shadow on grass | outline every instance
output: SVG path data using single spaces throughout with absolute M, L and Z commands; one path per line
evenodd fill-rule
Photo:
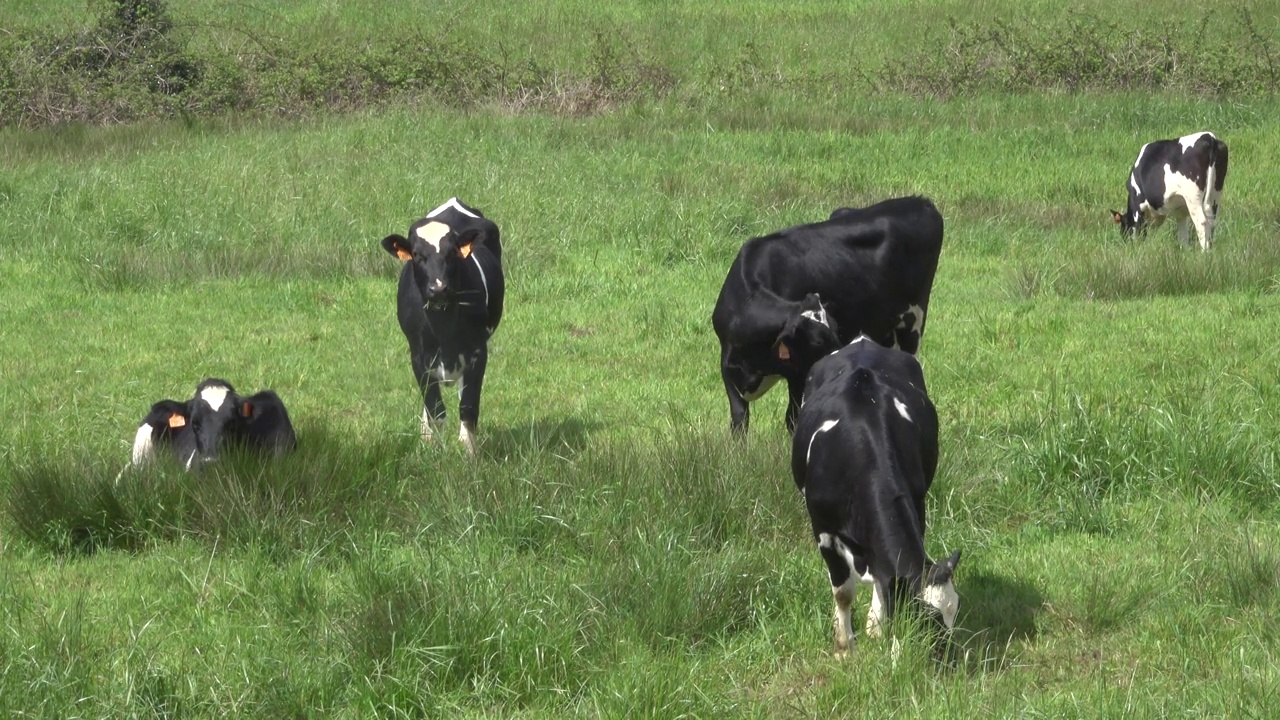
M 953 653 L 965 655 L 974 670 L 990 670 L 1002 667 L 1011 646 L 1036 638 L 1037 631 L 1036 617 L 1043 607 L 1043 596 L 1033 584 L 1012 578 L 988 573 L 978 573 L 964 576 L 957 584 L 961 594 L 961 614 L 955 629 Z
M 602 427 L 601 423 L 574 417 L 552 418 L 536 418 L 525 424 L 494 427 L 487 433 L 480 434 L 483 440 L 479 452 L 484 459 L 497 462 L 523 458 L 543 453 L 559 455 L 573 455 L 585 449 L 592 433 Z

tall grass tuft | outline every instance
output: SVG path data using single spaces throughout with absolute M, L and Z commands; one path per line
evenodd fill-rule
M 1066 259 L 1060 259 L 1051 267 L 1040 261 L 1030 261 L 1016 268 L 1014 277 L 1015 295 L 1030 296 L 1049 288 L 1061 297 L 1097 300 L 1110 300 L 1162 296 L 1177 296 L 1234 291 L 1273 292 L 1280 288 L 1280 245 L 1264 234 L 1250 234 L 1222 239 L 1207 253 L 1180 247 L 1166 224 L 1144 238 L 1112 244 Z

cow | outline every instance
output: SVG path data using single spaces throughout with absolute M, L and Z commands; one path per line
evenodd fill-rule
M 277 457 L 292 451 L 297 448 L 297 438 L 284 404 L 277 394 L 270 390 L 263 390 L 247 398 L 240 399 L 238 407 L 241 420 L 240 427 L 244 444 L 251 449 L 268 452 Z
M 134 465 L 144 465 L 154 456 L 157 447 L 166 447 L 172 450 L 177 458 L 189 458 L 195 448 L 195 439 L 191 429 L 187 403 L 165 398 L 153 404 L 150 410 L 140 423 L 135 434 L 131 460 Z
M 919 196 L 886 200 L 866 208 L 837 208 L 826 221 L 793 227 L 746 241 L 731 265 L 711 317 L 721 348 L 721 373 L 729 401 L 731 430 L 743 435 L 749 426 L 749 403 L 763 395 L 781 378 L 787 382 L 789 398 L 785 419 L 787 430 L 793 430 L 806 376 L 813 362 L 863 333 L 879 343 L 914 354 L 918 351 L 943 238 L 943 218 L 931 201 Z
M 279 456 L 295 449 L 298 442 L 283 402 L 274 391 L 265 390 L 247 398 L 241 398 L 228 381 L 208 377 L 197 385 L 195 395 L 184 403 L 167 398 L 154 404 L 137 429 L 132 454 L 132 464 L 143 465 L 153 457 L 158 446 L 170 447 L 179 461 L 187 470 L 217 458 L 223 447 L 238 446 Z
M 951 579 L 960 559 L 959 550 L 935 564 L 925 554 L 925 498 L 938 464 L 938 416 L 927 394 L 922 369 L 914 355 L 883 346 L 862 335 L 847 346 L 813 364 L 792 441 L 791 470 L 810 517 L 813 536 L 828 571 L 835 603 L 834 626 L 836 654 L 847 654 L 854 645 L 852 606 L 859 582 L 872 584 L 872 599 L 866 627 L 868 635 L 878 637 L 901 604 L 935 619 L 939 637 L 954 626 L 959 601 Z
M 1140 150 L 1128 178 L 1128 206 L 1124 214 L 1111 210 L 1112 218 L 1126 237 L 1141 231 L 1144 235 L 1148 227 L 1158 227 L 1169 215 L 1176 218 L 1180 243 L 1190 246 L 1188 222 L 1194 227 L 1201 251 L 1207 251 L 1211 248 L 1220 198 L 1228 167 L 1228 147 L 1211 132 L 1204 131 L 1173 139 L 1148 142 Z
M 499 228 L 479 211 L 453 197 L 411 225 L 408 238 L 395 233 L 382 239 L 382 248 L 405 263 L 399 281 L 397 296 L 397 319 L 409 345 L 413 373 L 423 397 L 421 435 L 429 443 L 446 415 L 439 385 L 460 382 L 459 438 L 469 454 L 474 455 L 482 386 L 488 357 L 488 343 L 498 326 L 503 312 L 504 286 Z

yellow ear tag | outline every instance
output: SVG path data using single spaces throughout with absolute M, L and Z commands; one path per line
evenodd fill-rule
M 176 413 L 172 413 L 168 420 L 168 426 L 173 429 L 184 427 L 186 424 L 186 419 L 181 415 Z
M 463 259 L 468 258 L 471 253 L 471 246 L 469 242 L 468 244 L 459 247 L 459 253 Z
M 778 358 L 782 360 L 791 360 L 791 354 L 789 349 L 784 343 L 780 343 L 778 347 Z
M 396 254 L 399 259 L 403 261 L 409 261 L 413 257 L 411 253 L 401 248 L 396 247 Z

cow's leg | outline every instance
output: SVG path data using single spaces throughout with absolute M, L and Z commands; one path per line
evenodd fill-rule
M 487 361 L 487 348 L 481 348 L 468 365 L 461 378 L 459 415 L 460 421 L 459 439 L 469 454 L 474 455 L 476 451 L 476 442 L 475 438 L 479 415 L 481 394 Z
M 845 657 L 854 648 L 855 640 L 852 619 L 852 606 L 857 594 L 858 579 L 850 575 L 840 586 L 833 586 L 834 609 L 833 622 L 835 650 L 837 657 Z
M 1177 233 L 1180 244 L 1184 246 L 1190 246 L 1190 238 L 1189 233 L 1188 218 L 1184 216 L 1179 216 L 1177 219 Z
M 788 390 L 789 396 L 785 419 L 787 429 L 789 433 L 794 433 L 797 417 L 803 400 L 804 382 L 804 378 L 797 380 L 791 378 L 787 378 Z
M 731 431 L 740 436 L 744 435 L 748 432 L 750 412 L 749 404 L 735 383 L 734 374 L 729 366 L 729 350 L 722 347 L 722 358 L 721 363 L 722 377 L 728 398 L 731 421 Z
M 1208 225 L 1210 221 L 1206 215 L 1203 206 L 1200 202 L 1188 203 L 1188 214 L 1191 222 L 1194 226 L 1201 251 L 1206 251 L 1210 249 L 1211 239 L 1211 230 Z
M 817 534 L 819 551 L 827 567 L 833 592 L 834 606 L 833 625 L 835 650 L 837 657 L 844 657 L 854 648 L 855 638 L 852 621 L 852 606 L 856 596 L 858 583 L 860 578 L 856 571 L 854 556 L 839 538 L 834 534 L 822 532 Z
M 414 374 L 419 386 L 423 399 L 423 410 L 421 420 L 421 437 L 426 442 L 431 442 L 434 436 L 435 428 L 445 420 L 445 409 L 437 379 L 432 375 L 428 361 L 429 356 L 420 348 L 411 346 L 411 357 Z
M 872 581 L 872 597 L 866 623 L 866 632 L 869 637 L 880 638 L 883 634 L 883 629 L 887 624 L 888 617 L 885 610 L 885 603 L 880 583 Z

